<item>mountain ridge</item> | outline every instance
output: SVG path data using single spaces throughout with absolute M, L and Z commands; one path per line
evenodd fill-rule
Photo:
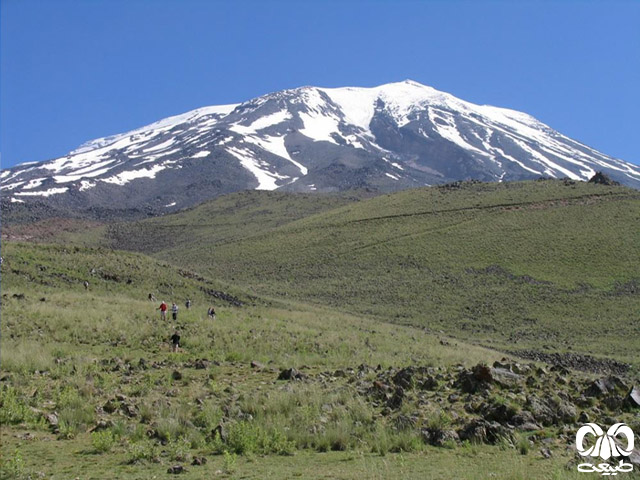
M 364 188 L 385 192 L 462 180 L 498 181 L 521 180 L 545 177 L 587 180 L 599 170 L 629 187 L 640 188 L 640 167 L 611 157 L 567 137 L 524 112 L 467 102 L 447 93 L 409 80 L 372 87 L 325 88 L 308 86 L 266 94 L 239 104 L 204 107 L 166 118 L 131 131 L 87 141 L 67 155 L 49 161 L 24 164 L 0 172 L 3 203 L 32 203 L 35 199 L 62 209 L 110 208 L 147 210 L 158 214 L 178 210 L 227 193 L 249 189 L 309 192 L 330 192 Z

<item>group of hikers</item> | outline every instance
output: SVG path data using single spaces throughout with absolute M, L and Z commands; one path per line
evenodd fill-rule
M 180 347 L 180 334 L 176 326 L 176 328 L 173 334 L 170 338 L 172 352 L 178 352 Z M 162 301 L 160 305 L 156 310 L 160 311 L 161 320 L 166 322 L 166 315 L 169 308 L 166 302 Z M 173 301 L 171 308 L 172 317 L 173 321 L 177 321 L 179 306 Z M 207 311 L 207 314 L 210 319 L 215 319 L 216 314 L 214 306 L 210 306 Z M 192 303 L 190 299 L 186 299 L 185 306 L 188 311 L 191 307 Z M 156 301 L 155 296 L 151 293 L 148 294 L 149 301 Z

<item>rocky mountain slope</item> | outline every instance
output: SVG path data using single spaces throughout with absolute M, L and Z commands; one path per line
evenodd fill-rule
M 77 211 L 91 209 L 97 217 L 115 209 L 157 214 L 180 209 L 226 193 L 248 189 L 324 192 L 361 188 L 389 191 L 461 180 L 504 181 L 548 177 L 588 180 L 597 170 L 626 185 L 640 189 L 640 167 L 608 156 L 565 136 L 525 113 L 489 106 L 476 105 L 410 80 L 371 88 L 328 88 L 306 87 L 276 92 L 236 105 L 207 107 L 171 117 L 139 129 L 89 142 L 63 157 L 44 162 L 23 164 L 0 172 L 4 208 L 11 204 L 45 205 L 49 208 Z

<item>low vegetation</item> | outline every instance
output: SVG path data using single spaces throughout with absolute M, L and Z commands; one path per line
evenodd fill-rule
M 203 222 L 208 208 L 218 209 L 210 230 L 202 226 L 193 245 L 188 235 L 169 236 L 150 247 L 156 236 L 142 236 L 146 223 L 64 233 L 65 244 L 3 243 L 0 408 L 3 478 L 158 478 L 180 472 L 183 478 L 235 477 L 250 478 L 579 478 L 573 444 L 579 422 L 623 421 L 640 431 L 629 389 L 640 382 L 636 349 L 640 333 L 631 320 L 639 302 L 632 257 L 640 250 L 637 232 L 626 224 L 639 215 L 637 194 L 626 189 L 542 182 L 507 186 L 463 185 L 373 198 L 328 200 L 311 212 L 311 203 L 296 213 L 287 195 L 244 194 L 177 216 L 153 220 L 155 226 L 193 231 L 185 220 Z M 105 242 L 128 237 L 128 247 L 152 251 L 157 258 L 110 249 Z M 157 309 L 161 300 L 179 305 L 178 319 L 162 321 Z M 177 330 L 181 336 L 181 351 L 172 354 L 168 338 Z M 627 322 L 623 336 L 602 322 Z M 602 228 L 586 230 L 584 218 L 590 218 Z M 206 314 L 212 304 L 216 310 L 215 320 Z

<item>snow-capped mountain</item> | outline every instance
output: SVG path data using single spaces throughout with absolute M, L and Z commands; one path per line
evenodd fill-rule
M 245 189 L 284 189 L 292 191 L 333 191 L 361 187 L 395 190 L 467 179 L 502 181 L 549 177 L 588 180 L 597 170 L 624 184 L 640 189 L 640 167 L 603 154 L 563 135 L 525 113 L 489 106 L 475 105 L 411 80 L 372 88 L 327 88 L 305 87 L 268 94 L 241 104 L 207 107 L 171 117 L 130 132 L 90 141 L 63 157 L 44 162 L 23 164 L 0 172 L 0 181 L 3 197 L 13 203 L 39 201 L 68 208 L 137 208 L 159 213 L 189 206 L 218 195 Z

